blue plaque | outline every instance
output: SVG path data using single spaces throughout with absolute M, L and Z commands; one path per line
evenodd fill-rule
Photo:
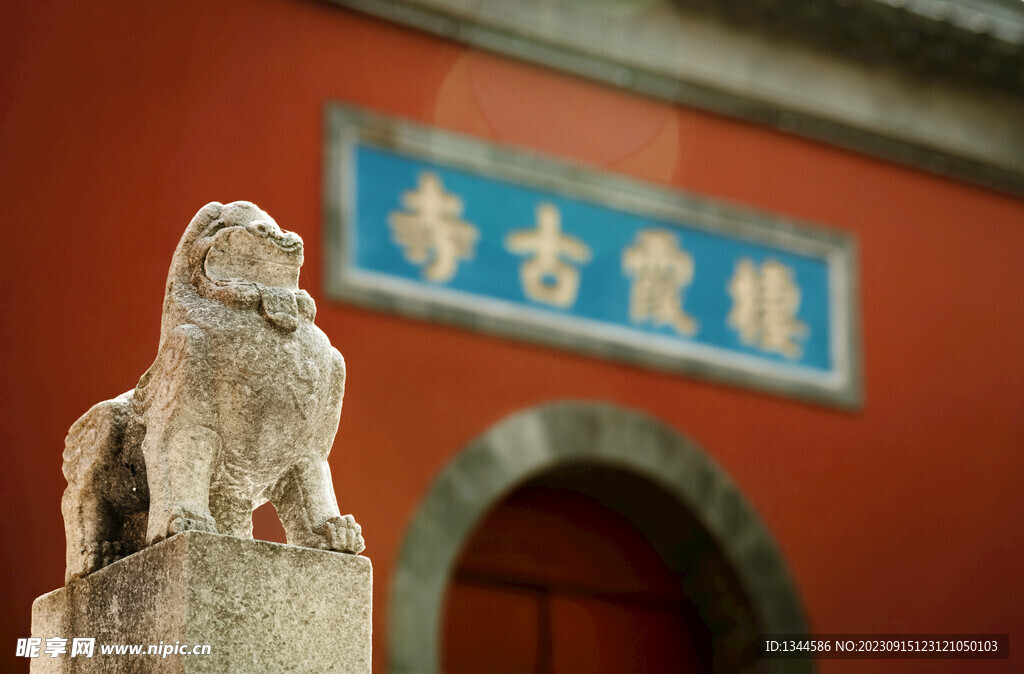
M 855 331 L 854 243 L 845 234 L 748 211 L 576 165 L 354 109 L 333 106 L 328 109 L 329 137 L 326 191 L 329 205 L 327 291 L 334 298 L 654 367 L 698 375 L 844 406 L 857 406 L 861 398 Z

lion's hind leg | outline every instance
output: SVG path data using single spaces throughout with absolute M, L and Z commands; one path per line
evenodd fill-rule
M 227 489 L 222 488 L 210 496 L 210 510 L 216 524 L 218 533 L 249 539 L 253 539 L 253 504 L 252 500 L 232 492 Z
M 62 499 L 62 510 L 65 522 L 67 550 L 66 582 L 85 576 L 115 561 L 128 552 L 125 542 L 121 540 L 123 515 L 111 490 L 120 457 L 130 410 L 131 392 L 95 405 L 72 426 L 65 441 L 63 471 L 68 483 Z

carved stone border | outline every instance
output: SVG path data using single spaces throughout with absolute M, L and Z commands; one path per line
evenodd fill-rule
M 741 207 L 512 147 L 505 146 L 360 108 L 329 103 L 325 107 L 326 126 L 324 183 L 326 263 L 324 267 L 324 288 L 330 298 L 416 318 L 450 324 L 490 334 L 524 340 L 586 354 L 853 410 L 862 408 L 864 392 L 860 323 L 858 247 L 856 237 L 846 232 Z M 366 143 L 451 167 L 635 213 L 827 260 L 829 268 L 829 301 L 832 371 L 823 377 L 805 376 L 794 369 L 761 362 L 748 363 L 742 357 L 715 359 L 676 349 L 657 348 L 650 342 L 619 338 L 604 326 L 594 327 L 583 322 L 539 320 L 537 313 L 512 304 L 495 311 L 491 300 L 484 301 L 465 295 L 412 292 L 409 285 L 387 286 L 357 278 L 350 259 L 355 227 L 352 210 L 357 195 L 351 154 L 358 143 Z
M 444 600 L 448 583 L 462 548 L 483 515 L 518 486 L 545 473 L 580 464 L 612 468 L 638 476 L 679 501 L 709 533 L 741 585 L 753 609 L 759 634 L 807 633 L 807 626 L 799 597 L 781 554 L 767 528 L 722 468 L 690 441 L 646 414 L 605 404 L 585 402 L 559 402 L 528 409 L 505 419 L 474 440 L 443 469 L 419 505 L 406 532 L 392 580 L 388 630 L 389 670 L 397 674 L 440 672 Z M 761 661 L 765 671 L 813 671 L 811 660 Z

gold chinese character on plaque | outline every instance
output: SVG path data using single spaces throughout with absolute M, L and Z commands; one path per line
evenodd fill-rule
M 734 274 L 728 286 L 733 305 L 727 319 L 728 325 L 737 331 L 742 342 L 763 351 L 779 353 L 794 360 L 802 355 L 802 347 L 796 340 L 806 338 L 808 331 L 806 324 L 796 318 L 801 302 L 801 291 L 795 280 L 795 275 L 791 267 L 773 260 L 767 260 L 758 267 L 751 259 L 743 258 L 736 265 Z
M 505 238 L 505 246 L 508 251 L 517 254 L 527 254 L 532 256 L 522 263 L 519 268 L 521 284 L 525 295 L 532 300 L 561 308 L 569 307 L 575 303 L 580 283 L 580 273 L 577 268 L 565 262 L 563 257 L 584 264 L 590 260 L 591 252 L 588 246 L 577 238 L 561 233 L 559 210 L 553 204 L 543 203 L 536 210 L 536 229 L 514 231 Z
M 476 243 L 479 238 L 479 229 L 461 219 L 463 203 L 459 196 L 446 192 L 439 177 L 433 172 L 425 171 L 420 174 L 417 189 L 404 192 L 401 202 L 407 211 L 391 213 L 389 219 L 392 235 L 392 241 L 401 247 L 406 260 L 421 267 L 423 277 L 430 281 L 445 282 L 451 279 L 458 270 L 459 260 L 472 260 Z
M 635 323 L 650 321 L 655 325 L 670 325 L 681 335 L 693 336 L 699 327 L 696 319 L 684 311 L 684 290 L 693 280 L 695 267 L 692 256 L 680 247 L 676 235 L 668 230 L 647 229 L 639 232 L 633 246 L 623 253 L 622 262 L 623 272 L 633 278 L 630 295 L 630 318 Z

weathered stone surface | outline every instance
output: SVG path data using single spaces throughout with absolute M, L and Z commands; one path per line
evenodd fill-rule
M 123 556 L 179 532 L 195 530 L 252 538 L 252 511 L 267 501 L 273 502 L 291 544 L 358 554 L 365 548 L 359 527 L 350 515 L 340 516 L 327 459 L 338 426 L 345 384 L 344 358 L 313 323 L 316 307 L 310 295 L 297 287 L 304 246 L 296 234 L 282 231 L 269 215 L 249 202 L 211 203 L 202 208 L 189 224 L 173 256 L 166 287 L 158 356 L 133 390 L 92 407 L 68 432 L 64 455 L 64 473 L 69 483 L 62 502 L 67 538 L 66 581 L 83 577 Z
M 287 672 L 370 672 L 372 570 L 370 561 L 363 557 L 198 532 L 177 535 L 37 599 L 33 605 L 32 636 L 38 638 L 68 638 L 67 653 L 54 658 L 43 655 L 32 660 L 32 672 L 243 672 L 248 674 Z M 140 645 L 161 644 L 210 645 L 209 655 L 101 655 L 102 644 Z M 94 657 L 71 656 L 71 638 L 96 638 Z

